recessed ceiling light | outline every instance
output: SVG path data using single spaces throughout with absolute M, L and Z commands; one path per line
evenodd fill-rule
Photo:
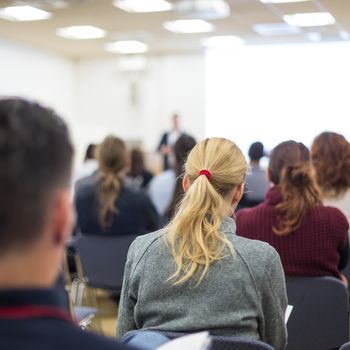
M 62 37 L 69 39 L 75 39 L 79 40 L 90 39 L 96 39 L 105 37 L 106 33 L 103 29 L 88 25 L 84 25 L 80 26 L 73 26 L 62 28 L 60 28 L 56 30 L 56 34 Z
M 118 41 L 111 43 L 107 44 L 105 47 L 106 50 L 113 53 L 132 54 L 143 53 L 148 51 L 148 46 L 145 44 L 139 41 L 133 40 L 128 40 L 124 41 Z
M 125 11 L 130 12 L 137 12 L 141 13 L 150 12 L 156 12 L 169 11 L 173 9 L 174 5 L 168 2 L 169 1 L 161 0 L 115 0 L 114 2 L 113 0 L 113 5 Z
M 230 14 L 230 7 L 226 0 L 177 0 L 175 4 L 175 11 L 182 17 L 190 19 L 194 19 L 194 18 L 210 20 L 220 19 L 228 17 Z
M 211 48 L 222 49 L 226 49 L 234 47 L 241 46 L 244 42 L 242 39 L 236 36 L 230 35 L 226 35 L 228 36 L 214 36 L 202 39 L 202 43 L 204 47 Z
M 261 0 L 259 1 L 265 4 L 276 4 L 291 3 L 302 2 L 311 1 L 309 0 Z
M 301 13 L 290 15 L 285 15 L 283 16 L 283 20 L 290 25 L 294 26 L 305 27 L 309 27 L 322 26 L 331 25 L 335 23 L 335 18 L 328 12 L 316 12 L 314 13 Z
M 253 31 L 262 36 L 268 37 L 269 36 L 275 36 L 292 35 L 299 34 L 301 31 L 299 27 L 291 26 L 289 24 L 285 23 L 263 23 L 261 24 L 256 24 L 252 26 Z
M 164 28 L 175 33 L 199 33 L 210 32 L 214 30 L 215 29 L 214 25 L 206 21 L 199 19 L 194 19 L 192 20 L 179 20 L 164 22 L 163 25 Z
M 31 6 L 17 6 L 7 7 L 0 9 L 0 17 L 7 20 L 16 21 L 27 21 L 44 20 L 49 18 L 53 15 L 51 13 Z

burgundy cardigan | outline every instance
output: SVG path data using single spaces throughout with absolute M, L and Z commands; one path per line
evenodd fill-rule
M 348 234 L 349 226 L 348 221 L 341 211 L 335 208 L 326 206 L 318 206 L 312 209 L 304 219 L 300 227 L 289 234 L 285 236 L 279 236 L 273 233 L 272 228 L 277 224 L 278 216 L 277 210 L 275 207 L 282 199 L 279 188 L 275 186 L 270 189 L 267 193 L 263 203 L 253 208 L 243 209 L 236 213 L 237 234 L 246 238 L 259 240 L 267 242 L 276 249 L 281 258 L 286 276 L 330 276 L 339 277 L 339 269 L 345 268 L 342 256 L 348 257 L 349 252 Z

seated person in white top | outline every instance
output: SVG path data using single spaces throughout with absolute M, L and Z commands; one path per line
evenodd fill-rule
M 182 179 L 180 178 L 183 171 L 183 167 L 186 160 L 187 156 L 196 143 L 195 139 L 189 135 L 183 134 L 177 141 L 174 146 L 175 162 L 175 169 L 169 169 L 165 171 L 153 178 L 149 186 L 149 195 L 158 212 L 162 222 L 168 222 L 174 211 L 174 209 L 180 198 L 183 193 L 181 183 Z

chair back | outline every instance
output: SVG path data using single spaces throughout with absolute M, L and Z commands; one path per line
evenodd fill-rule
M 211 335 L 212 341 L 210 348 L 212 350 L 274 350 L 273 347 L 263 342 L 257 340 L 253 340 L 240 337 L 230 336 L 225 336 Z M 188 334 L 189 333 L 160 331 L 160 333 L 166 336 L 171 339 L 174 339 Z
M 313 349 L 322 350 L 326 350 L 338 348 L 343 344 L 349 340 L 349 297 L 347 289 L 340 280 L 332 277 L 294 277 L 286 279 L 286 284 L 289 304 L 294 307 L 287 324 L 288 336 L 288 341 L 287 350 L 308 350 Z
M 338 350 L 350 350 L 350 342 L 349 342 L 345 344 L 343 344 L 343 346 Z
M 123 280 L 124 268 L 126 262 L 127 254 L 130 245 L 137 236 L 136 235 L 113 237 L 98 235 L 82 235 L 77 242 L 77 249 L 81 262 L 82 272 L 87 284 L 95 288 L 100 288 L 109 290 L 113 292 L 120 292 Z
M 350 259 L 348 259 L 347 265 L 345 267 L 341 272 L 344 274 L 348 281 L 349 282 L 348 287 L 349 295 L 350 293 Z

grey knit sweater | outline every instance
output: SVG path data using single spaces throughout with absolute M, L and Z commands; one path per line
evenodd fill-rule
M 285 349 L 287 336 L 284 318 L 287 302 L 284 275 L 279 256 L 273 248 L 265 243 L 236 236 L 236 224 L 231 218 L 224 218 L 220 231 L 233 243 L 237 257 L 228 256 L 212 264 L 206 276 L 199 286 L 195 286 L 197 280 L 193 279 L 175 287 L 168 279 L 174 273 L 175 265 L 172 256 L 165 242 L 164 236 L 166 232 L 162 230 L 138 237 L 132 244 L 129 250 L 125 271 L 123 287 L 119 307 L 117 334 L 118 338 L 129 331 L 137 329 L 160 330 L 183 332 L 193 332 L 208 329 L 212 334 L 240 336 L 264 341 L 279 350 Z

